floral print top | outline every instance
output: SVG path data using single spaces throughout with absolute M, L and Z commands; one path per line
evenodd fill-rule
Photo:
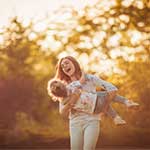
M 78 111 L 82 111 L 87 113 L 92 114 L 94 111 L 97 97 L 96 90 L 97 87 L 103 87 L 108 93 L 112 91 L 117 90 L 117 88 L 113 85 L 112 84 L 101 79 L 94 75 L 88 74 L 86 74 L 85 77 L 85 81 L 82 85 L 80 82 L 81 81 L 74 81 L 71 83 L 67 85 L 67 89 L 68 89 L 70 93 L 78 92 L 81 91 L 81 94 L 79 99 L 76 104 L 75 103 L 74 109 Z

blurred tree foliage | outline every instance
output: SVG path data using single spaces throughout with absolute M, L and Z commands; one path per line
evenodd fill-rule
M 41 124 L 47 124 L 51 125 L 52 120 L 51 117 L 52 109 L 54 105 L 47 96 L 47 92 L 46 88 L 48 79 L 54 76 L 53 68 L 56 63 L 56 56 L 46 54 L 37 43 L 39 40 L 43 40 L 45 37 L 45 33 L 41 33 L 37 34 L 37 37 L 32 41 L 29 36 L 31 32 L 33 35 L 32 24 L 31 22 L 28 27 L 24 27 L 17 17 L 14 17 L 10 22 L 9 26 L 5 28 L 3 34 L 4 42 L 1 46 L 0 53 L 0 60 L 1 58 L 0 64 L 1 68 L 0 83 L 0 112 L 1 124 L 4 129 L 8 132 L 7 134 L 9 137 L 16 134 L 16 136 L 22 132 L 22 136 L 28 134 L 33 134 L 37 129 L 36 134 L 41 134 L 35 125 L 39 126 Z M 33 127 L 32 125 L 34 120 L 35 122 Z M 26 124 L 22 123 L 26 121 Z
M 145 128 L 146 132 L 150 132 L 149 126 L 150 126 L 149 100 L 150 94 L 150 70 L 148 69 L 150 66 L 150 2 L 146 0 L 116 0 L 112 1 L 106 0 L 100 0 L 94 5 L 86 7 L 80 10 L 76 10 L 71 7 L 63 7 L 41 21 L 36 23 L 32 21 L 26 26 L 20 21 L 18 17 L 13 18 L 8 26 L 2 29 L 0 35 L 4 39 L 0 46 L 0 66 L 1 70 L 0 79 L 0 116 L 3 128 L 7 128 L 8 133 L 12 131 L 17 134 L 23 134 L 25 138 L 31 135 L 40 135 L 58 138 L 68 136 L 67 125 L 58 114 L 58 107 L 56 103 L 51 102 L 46 89 L 47 81 L 53 77 L 55 73 L 55 68 L 58 58 L 68 55 L 71 55 L 77 58 L 84 70 L 104 77 L 109 81 L 118 86 L 120 94 L 139 102 L 141 106 L 138 111 L 126 111 L 120 106 L 115 106 L 128 122 L 129 126 L 125 129 L 120 130 L 113 126 L 113 130 L 103 130 L 104 134 L 108 134 L 115 135 L 117 139 L 124 141 L 121 135 L 128 135 L 134 127 L 134 134 L 132 131 L 132 138 L 128 139 L 129 141 L 137 137 L 136 134 L 143 135 L 143 138 L 147 138 L 144 134 L 143 128 Z M 109 125 L 101 127 L 104 129 L 109 127 Z M 59 132 L 66 130 L 65 134 Z M 46 27 L 42 29 L 42 25 L 46 25 Z M 113 124 L 106 121 L 103 123 Z M 41 30 L 36 29 L 38 25 Z

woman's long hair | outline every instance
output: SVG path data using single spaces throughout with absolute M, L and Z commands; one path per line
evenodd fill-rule
M 61 58 L 58 62 L 56 66 L 56 73 L 55 78 L 59 79 L 60 80 L 64 81 L 68 83 L 72 82 L 70 77 L 64 73 L 64 71 L 62 69 L 61 64 L 64 59 L 68 59 L 69 60 L 73 63 L 75 67 L 75 71 L 74 75 L 76 76 L 77 80 L 79 80 L 81 76 L 82 72 L 81 71 L 80 65 L 79 64 L 74 57 L 70 56 L 66 56 L 66 57 Z

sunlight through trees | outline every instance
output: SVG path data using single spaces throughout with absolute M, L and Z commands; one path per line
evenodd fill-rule
M 35 135 L 43 137 L 56 138 L 64 138 L 68 137 L 67 123 L 58 115 L 58 105 L 51 101 L 51 97 L 48 97 L 46 86 L 47 86 L 47 81 L 53 77 L 55 73 L 55 66 L 59 58 L 69 55 L 74 56 L 80 63 L 82 68 L 87 72 L 93 73 L 111 82 L 117 86 L 121 94 L 140 103 L 140 108 L 138 111 L 128 112 L 121 106 L 115 105 L 116 109 L 124 116 L 129 125 L 126 130 L 126 132 L 113 126 L 111 120 L 103 119 L 107 126 L 102 126 L 102 129 L 105 129 L 111 126 L 112 130 L 103 130 L 108 137 L 111 132 L 112 137 L 115 137 L 123 143 L 123 135 L 126 136 L 130 135 L 134 143 L 138 142 L 137 133 L 144 139 L 150 138 L 142 133 L 143 127 L 149 134 L 150 118 L 149 107 L 150 87 L 150 36 L 150 2 L 146 0 L 99 0 L 94 6 L 87 6 L 81 10 L 77 10 L 72 7 L 63 7 L 42 19 L 36 22 L 31 20 L 26 21 L 21 19 L 17 16 L 11 19 L 8 25 L 0 29 L 0 66 L 1 70 L 0 79 L 0 136 L 4 136 L 2 131 L 6 130 L 4 135 L 8 143 L 16 140 L 18 135 L 22 135 L 22 139 L 27 139 L 31 136 Z M 134 134 L 129 132 L 134 127 Z M 9 138 L 14 140 L 9 140 Z

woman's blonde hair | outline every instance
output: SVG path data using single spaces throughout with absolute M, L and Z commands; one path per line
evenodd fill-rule
M 75 73 L 74 73 L 78 81 L 80 79 L 81 75 L 82 74 L 81 69 L 79 64 L 75 58 L 71 56 L 67 56 L 62 58 L 58 61 L 58 62 L 56 66 L 56 74 L 55 78 L 57 78 L 57 79 L 65 81 L 66 83 L 70 83 L 71 82 L 71 78 L 67 75 L 66 75 L 62 69 L 61 64 L 64 59 L 67 59 L 71 61 L 74 65 L 75 69 Z

